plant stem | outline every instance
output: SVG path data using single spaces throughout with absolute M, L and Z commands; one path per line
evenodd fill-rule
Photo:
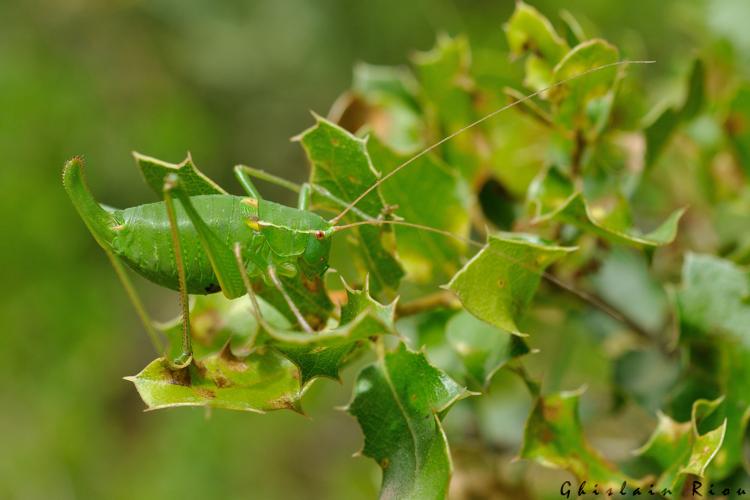
M 460 303 L 456 297 L 450 292 L 446 290 L 433 293 L 406 303 L 397 305 L 396 310 L 396 317 L 401 318 L 414 315 L 433 309 L 440 308 L 457 309 L 460 307 Z

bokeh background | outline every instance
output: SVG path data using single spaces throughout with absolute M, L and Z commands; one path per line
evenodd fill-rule
M 105 258 L 66 199 L 59 180 L 64 160 L 81 153 L 87 159 L 89 181 L 98 198 L 114 207 L 136 205 L 153 199 L 134 166 L 131 150 L 178 163 L 189 150 L 202 170 L 231 190 L 237 191 L 230 168 L 241 161 L 299 181 L 308 173 L 300 147 L 288 139 L 312 124 L 309 109 L 324 114 L 350 82 L 352 65 L 359 61 L 381 64 L 407 64 L 410 53 L 431 48 L 438 33 L 467 33 L 474 47 L 501 51 L 505 44 L 501 26 L 514 8 L 511 0 L 379 0 L 365 3 L 348 0 L 227 0 L 218 3 L 187 0 L 5 0 L 0 3 L 0 325 L 0 499 L 301 498 L 371 498 L 377 494 L 380 474 L 374 462 L 350 456 L 361 446 L 361 435 L 353 418 L 332 408 L 349 400 L 352 367 L 342 385 L 326 380 L 315 383 L 304 399 L 308 418 L 288 412 L 261 415 L 181 409 L 146 414 L 134 388 L 121 377 L 136 373 L 154 357 L 145 334 Z M 721 43 L 730 45 L 741 69 L 750 61 L 750 5 L 744 0 L 629 2 L 578 0 L 565 3 L 589 33 L 598 34 L 619 45 L 627 57 L 657 59 L 645 73 L 648 94 L 663 96 L 696 53 Z M 167 320 L 177 312 L 176 295 L 136 281 L 155 317 Z M 506 419 L 518 420 L 499 405 L 488 410 L 502 442 Z M 556 20 L 560 2 L 542 0 L 530 2 Z M 264 185 L 268 198 L 287 201 L 288 194 Z

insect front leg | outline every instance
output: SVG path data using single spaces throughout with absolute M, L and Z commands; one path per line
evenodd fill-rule
M 312 328 L 301 313 L 296 305 L 288 294 L 278 276 L 275 267 L 269 265 L 267 272 L 268 272 L 268 276 L 273 284 L 281 294 L 300 325 L 306 332 L 311 334 L 315 333 Z
M 254 315 L 258 324 L 267 330 L 272 329 L 265 321 L 260 310 L 256 294 L 253 288 L 246 270 L 241 246 L 239 242 L 236 242 L 233 247 L 237 268 L 242 277 L 247 293 L 251 299 Z M 307 332 L 312 334 L 314 331 L 305 319 L 284 288 L 276 273 L 275 268 L 271 266 L 268 269 L 268 276 L 273 284 L 282 295 L 303 329 Z
M 242 248 L 240 242 L 235 242 L 233 249 L 238 270 L 242 278 L 247 293 L 251 300 L 253 310 L 253 314 L 259 326 L 261 326 L 268 331 L 270 328 L 265 321 L 262 315 L 259 305 L 256 293 L 249 278 L 243 257 Z

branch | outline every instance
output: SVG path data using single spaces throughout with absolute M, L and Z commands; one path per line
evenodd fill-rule
M 461 305 L 457 298 L 450 292 L 446 290 L 442 290 L 403 304 L 398 304 L 396 308 L 396 317 L 399 319 L 405 317 L 415 315 L 433 309 L 439 308 L 458 309 Z

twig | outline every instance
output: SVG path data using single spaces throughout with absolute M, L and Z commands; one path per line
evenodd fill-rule
M 442 290 L 425 296 L 403 304 L 398 304 L 396 310 L 396 317 L 401 318 L 414 315 L 433 309 L 440 308 L 457 309 L 460 307 L 460 303 L 456 297 L 450 292 L 446 290 Z

